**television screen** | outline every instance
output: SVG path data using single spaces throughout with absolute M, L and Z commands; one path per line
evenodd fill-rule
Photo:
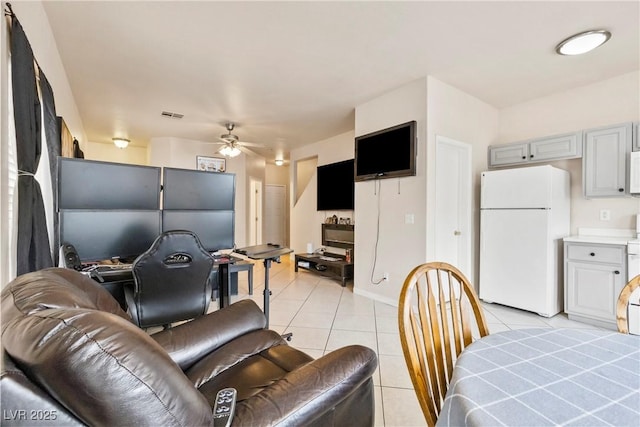
M 354 159 L 344 161 L 330 164 L 317 167 L 317 210 L 354 210 Z
M 58 209 L 143 209 L 152 210 L 159 209 L 160 203 L 160 167 L 154 167 L 58 157 Z
M 190 209 L 213 210 L 234 210 L 235 188 L 235 174 L 230 173 L 208 172 L 195 170 L 171 168 L 164 167 L 163 172 L 163 209 Z
M 406 123 L 355 138 L 355 181 L 361 181 L 374 179 L 412 176 L 416 174 L 415 161 L 416 121 L 411 121 Z
M 196 234 L 204 248 L 209 252 L 213 252 L 226 249 L 230 249 L 234 247 L 234 211 L 190 210 L 164 210 L 162 213 L 162 225 L 163 231 L 178 230 L 189 230 Z
M 148 249 L 161 232 L 161 214 L 159 210 L 60 210 L 59 215 L 59 223 L 60 243 L 73 244 L 82 262 L 109 260 L 113 258 L 134 258 Z

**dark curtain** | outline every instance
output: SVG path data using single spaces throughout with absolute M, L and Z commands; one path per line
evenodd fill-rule
M 57 159 L 61 152 L 60 138 L 54 99 L 53 91 L 44 73 L 40 69 L 40 85 L 43 108 L 43 128 L 45 133 L 51 178 L 54 208 L 53 223 L 54 227 L 53 234 L 53 264 L 58 265 L 58 251 L 56 250 L 59 246 L 58 237 L 58 219 L 57 196 L 58 164 Z
M 16 17 L 12 17 L 11 50 L 12 83 L 18 171 L 18 225 L 17 248 L 17 274 L 21 274 L 53 266 L 46 224 L 44 205 L 39 185 L 34 176 L 39 162 L 41 150 L 41 124 L 40 105 L 37 92 L 33 53 L 22 27 Z

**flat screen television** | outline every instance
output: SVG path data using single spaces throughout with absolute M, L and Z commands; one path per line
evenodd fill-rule
M 161 230 L 161 210 L 60 210 L 59 215 L 59 242 L 73 244 L 82 262 L 102 261 L 117 258 L 131 260 L 147 250 L 158 236 Z
M 235 192 L 235 174 L 231 173 L 208 172 L 195 170 L 172 168 L 165 168 L 163 170 L 163 209 L 185 209 L 208 210 L 234 210 Z
M 364 135 L 355 138 L 355 182 L 376 179 L 412 176 L 416 176 L 416 121 L 411 121 L 399 125 Z
M 160 167 L 154 167 L 60 157 L 58 157 L 58 209 L 135 209 L 154 210 L 160 208 Z
M 174 230 L 186 230 L 191 231 L 197 235 L 203 247 L 210 252 L 234 248 L 234 211 L 190 210 L 162 210 L 162 226 L 163 232 Z
M 344 161 L 320 166 L 317 167 L 317 210 L 321 211 L 326 210 L 354 210 L 354 159 Z

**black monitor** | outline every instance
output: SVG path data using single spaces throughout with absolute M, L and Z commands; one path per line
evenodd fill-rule
M 173 230 L 188 230 L 193 232 L 197 235 L 203 246 L 207 251 L 212 252 L 226 249 L 230 249 L 234 247 L 234 211 L 188 210 L 162 210 L 162 224 L 163 232 Z
M 161 232 L 161 214 L 159 210 L 60 210 L 59 215 L 59 224 L 60 242 L 72 244 L 75 248 L 82 262 L 99 261 L 115 258 L 129 259 L 134 258 L 148 249 Z
M 58 157 L 58 209 L 133 209 L 156 210 L 160 208 L 160 167 L 155 167 Z
M 235 190 L 235 174 L 230 173 L 210 172 L 186 169 L 168 168 L 164 167 L 163 172 L 163 209 L 185 209 L 208 210 L 234 210 Z

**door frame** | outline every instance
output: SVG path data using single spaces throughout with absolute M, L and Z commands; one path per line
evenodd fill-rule
M 262 243 L 262 230 L 263 202 L 262 181 L 258 180 L 254 178 L 250 178 L 249 210 L 249 245 L 257 245 Z

